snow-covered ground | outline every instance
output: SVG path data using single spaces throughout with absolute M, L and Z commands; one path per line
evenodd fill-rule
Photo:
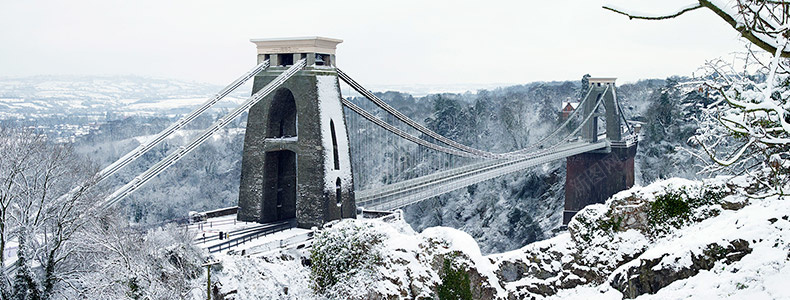
M 237 221 L 237 215 L 233 214 L 208 219 L 204 221 L 195 223 L 191 223 L 187 225 L 188 230 L 193 234 L 196 246 L 207 250 L 210 248 L 240 237 L 254 233 L 258 230 L 267 226 L 256 222 L 249 222 Z M 221 250 L 214 254 L 217 258 L 224 257 L 229 254 L 242 253 L 246 256 L 256 256 L 269 255 L 280 250 L 285 251 L 293 247 L 299 246 L 309 242 L 312 237 L 312 230 L 299 228 L 292 228 L 255 237 L 249 240 L 242 240 L 237 246 L 234 242 L 228 249 Z M 219 238 L 220 234 L 224 237 Z
M 790 299 L 790 292 L 785 285 L 790 276 L 790 201 L 777 197 L 762 199 L 747 199 L 743 196 L 731 195 L 723 201 L 733 203 L 747 201 L 751 204 L 737 210 L 717 208 L 718 215 L 690 225 L 654 239 L 641 233 L 635 229 L 619 232 L 610 237 L 601 237 L 605 243 L 617 243 L 609 247 L 600 247 L 581 252 L 597 256 L 585 258 L 601 261 L 613 256 L 626 257 L 638 253 L 634 259 L 619 259 L 624 263 L 611 271 L 601 284 L 581 285 L 571 289 L 562 289 L 547 299 L 623 299 L 623 294 L 611 285 L 619 280 L 649 275 L 633 271 L 651 262 L 659 262 L 650 269 L 654 272 L 648 276 L 661 277 L 670 284 L 659 288 L 655 294 L 641 294 L 637 299 Z M 637 193 L 647 196 L 659 194 L 666 189 L 702 185 L 699 181 L 674 179 L 655 183 L 643 188 L 636 187 L 618 194 L 614 198 L 624 198 Z M 727 249 L 732 247 L 733 241 L 747 241 L 749 250 L 727 254 L 723 259 L 715 260 L 708 270 L 697 268 L 698 273 L 685 279 L 683 273 L 691 274 L 696 267 L 694 261 L 709 254 L 710 249 Z M 556 238 L 500 255 L 501 259 L 507 257 L 513 258 L 548 244 L 553 249 L 563 250 L 572 249 L 570 255 L 579 250 L 568 246 L 574 244 L 568 232 Z M 589 207 L 586 210 L 602 210 L 612 203 L 611 199 L 606 203 Z M 682 277 L 673 281 L 672 276 Z M 674 270 L 679 274 L 663 270 Z M 740 258 L 744 251 L 749 253 Z
M 433 297 L 444 273 L 441 262 L 447 258 L 463 268 L 469 276 L 472 293 L 476 299 L 620 299 L 624 298 L 649 299 L 790 299 L 790 292 L 784 285 L 790 275 L 790 202 L 782 198 L 750 199 L 737 193 L 738 185 L 725 177 L 703 182 L 675 179 L 660 181 L 644 187 L 635 187 L 617 194 L 605 204 L 593 205 L 583 210 L 570 226 L 570 232 L 508 252 L 483 256 L 472 236 L 448 227 L 434 227 L 417 234 L 402 220 L 389 223 L 373 220 L 344 220 L 316 235 L 315 242 L 326 247 L 327 241 L 343 246 L 355 240 L 371 240 L 371 248 L 366 252 L 378 258 L 368 271 L 353 270 L 351 276 L 319 294 L 314 291 L 315 275 L 306 261 L 312 254 L 306 250 L 278 257 L 252 258 L 235 255 L 222 255 L 222 269 L 215 277 L 221 284 L 221 293 L 232 299 L 254 299 L 263 295 L 271 298 L 296 299 L 315 298 L 344 299 Z M 677 228 L 663 223 L 646 229 L 638 214 L 667 195 L 682 195 L 690 203 L 696 199 L 714 199 L 709 203 L 692 206 L 690 221 Z M 632 217 L 613 227 L 599 226 L 618 216 Z M 713 198 L 705 191 L 725 191 Z M 337 259 L 343 259 L 344 253 L 337 253 Z M 366 260 L 365 255 L 354 259 Z M 664 227 L 669 231 L 655 231 Z

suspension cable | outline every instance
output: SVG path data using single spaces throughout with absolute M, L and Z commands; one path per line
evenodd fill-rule
M 199 107 L 187 115 L 183 117 L 158 134 L 150 140 L 141 144 L 135 149 L 104 169 L 97 173 L 98 181 L 102 181 L 149 151 L 162 141 L 187 124 L 195 119 L 213 106 L 219 101 L 259 73 L 269 67 L 269 60 L 266 60 L 224 88 L 213 97 L 208 100 Z
M 405 132 L 379 119 L 347 99 L 342 99 L 343 104 L 366 119 L 393 133 L 406 139 L 434 150 L 463 157 L 481 157 L 480 155 L 476 155 L 465 151 L 461 151 L 441 146 L 412 135 Z M 559 142 L 534 153 L 522 154 L 532 149 L 527 148 L 506 153 L 498 154 L 491 153 L 491 155 L 482 158 L 497 159 L 520 157 L 532 157 L 553 149 L 563 143 Z M 565 136 L 561 141 L 578 132 L 593 115 L 602 101 L 602 97 L 596 104 L 595 108 L 573 132 Z M 609 90 L 608 86 L 603 93 L 604 94 Z M 555 130 L 555 135 L 560 130 Z M 578 109 L 573 112 L 577 113 Z M 567 121 L 564 125 L 563 126 L 567 125 Z
M 614 97 L 615 100 L 618 108 L 620 111 L 620 115 L 622 119 L 625 123 L 629 132 L 632 134 L 634 133 L 633 129 L 629 123 L 628 122 L 626 117 L 625 119 L 625 114 L 623 109 L 622 108 L 621 104 L 615 94 Z
M 378 106 L 416 130 L 452 147 L 479 157 L 490 159 L 505 158 L 515 156 L 521 156 L 522 153 L 532 150 L 536 146 L 532 146 L 527 148 L 505 153 L 494 153 L 473 148 L 467 146 L 456 142 L 437 133 L 423 126 L 395 109 L 356 82 L 340 69 L 337 69 L 338 76 L 345 82 L 355 90 L 364 96 Z M 551 137 L 557 134 L 562 128 L 568 124 L 572 117 L 570 117 L 564 124 L 557 129 L 549 136 L 541 140 L 538 145 L 543 144 Z M 584 102 L 590 94 L 592 90 L 591 88 L 583 102 Z M 578 109 L 573 112 L 572 116 L 576 115 Z M 604 94 L 609 90 L 609 86 L 607 86 Z M 554 145 L 548 148 L 553 148 L 558 145 Z M 583 126 L 579 126 L 575 132 Z
M 429 142 L 405 132 L 378 118 L 352 102 L 346 99 L 341 99 L 343 105 L 355 112 L 369 121 L 390 132 L 403 138 L 418 144 L 429 148 L 438 151 L 453 155 L 465 157 L 478 157 L 478 156 L 470 153 L 442 146 Z
M 89 186 L 97 184 L 108 178 L 146 153 L 174 133 L 204 113 L 218 102 L 248 81 L 248 80 L 269 67 L 269 60 L 266 60 L 249 71 L 225 87 L 223 89 L 187 115 L 178 120 L 149 140 L 142 143 L 136 148 L 123 156 L 108 166 L 98 172 L 89 180 L 80 184 L 58 198 L 58 201 L 85 191 Z
M 103 201 L 97 204 L 94 208 L 106 208 L 111 206 L 133 192 L 176 162 L 200 145 L 218 131 L 223 128 L 242 113 L 257 103 L 293 76 L 305 66 L 305 59 L 301 59 L 287 70 L 279 75 L 264 87 L 249 98 L 234 110 L 218 120 L 198 136 L 192 139 L 187 146 L 180 147 L 125 185 L 118 189 Z
M 566 126 L 570 123 L 587 100 L 593 89 L 591 87 L 587 93 L 580 103 L 578 104 L 577 109 L 574 109 L 572 113 L 568 116 L 567 120 L 551 133 L 526 149 L 537 147 L 543 144 L 548 140 L 558 133 Z M 609 86 L 605 87 L 608 91 Z M 515 152 L 519 152 L 522 150 L 514 151 Z
M 454 148 L 486 158 L 496 158 L 501 155 L 469 147 L 465 145 L 458 143 L 435 132 L 414 121 L 392 107 L 372 93 L 363 87 L 338 68 L 337 70 L 338 76 L 355 90 L 367 98 L 378 106 L 408 125 L 424 134 L 425 134 Z

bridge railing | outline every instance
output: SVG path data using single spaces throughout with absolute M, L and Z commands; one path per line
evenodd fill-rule
M 272 225 L 250 233 L 244 234 L 235 238 L 229 239 L 228 241 L 215 245 L 208 247 L 207 249 L 209 253 L 213 253 L 221 251 L 224 249 L 229 249 L 253 240 L 263 236 L 271 234 L 288 229 L 292 228 L 296 226 L 296 219 L 292 219 L 287 221 L 273 224 Z
M 518 157 L 513 157 L 508 159 L 490 160 L 472 164 L 465 166 L 442 171 L 412 179 L 384 186 L 356 192 L 358 203 L 374 198 L 382 197 L 392 193 L 397 193 L 411 187 L 418 186 L 427 182 L 432 182 L 439 179 L 446 178 L 476 170 L 479 170 L 511 161 L 520 161 L 536 157 L 547 153 L 551 153 L 564 150 L 565 148 L 578 146 L 586 143 L 577 143 L 558 146 L 553 148 L 549 148 L 537 151 L 529 155 L 525 155 Z
M 609 141 L 602 141 L 597 143 L 577 143 L 567 147 L 563 150 L 545 154 L 530 158 L 501 161 L 497 164 L 476 169 L 431 181 L 426 181 L 414 186 L 403 188 L 395 192 L 383 193 L 372 192 L 365 198 L 360 198 L 358 206 L 376 209 L 392 209 L 401 207 L 435 196 L 465 187 L 469 185 L 534 166 L 580 153 L 608 147 Z

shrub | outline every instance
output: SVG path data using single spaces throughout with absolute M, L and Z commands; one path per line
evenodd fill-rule
M 688 202 L 688 196 L 685 191 L 685 189 L 674 191 L 667 191 L 663 194 L 655 196 L 655 201 L 651 203 L 650 211 L 648 209 L 648 220 L 651 225 L 656 225 L 669 224 L 675 227 L 679 227 L 688 219 L 691 212 L 691 208 Z
M 650 208 L 647 212 L 648 222 L 650 226 L 650 231 L 655 234 L 661 234 L 666 233 L 672 228 L 678 228 L 692 222 L 697 222 L 714 215 L 718 214 L 718 210 L 709 206 L 713 205 L 720 204 L 725 196 L 731 194 L 724 186 L 703 186 L 696 189 L 689 190 L 686 186 L 679 189 L 665 189 L 664 193 L 655 196 L 655 200 L 650 204 Z
M 332 228 L 320 233 L 315 237 L 311 251 L 311 272 L 310 276 L 313 290 L 318 293 L 328 293 L 327 297 L 332 298 L 332 294 L 343 295 L 345 291 L 358 290 L 365 291 L 365 286 L 353 286 L 367 282 L 372 282 L 377 280 L 379 276 L 376 271 L 376 265 L 382 262 L 382 255 L 379 248 L 385 235 L 374 230 L 372 225 L 350 221 L 345 221 L 337 224 Z
M 620 231 L 621 225 L 622 225 L 623 217 L 614 217 L 607 214 L 607 218 L 602 219 L 598 220 L 598 227 L 602 230 L 606 232 L 611 235 L 615 232 Z
M 453 260 L 455 256 L 451 256 L 448 258 L 444 258 L 443 267 L 443 274 L 441 275 L 442 283 L 437 287 L 438 298 L 441 300 L 458 300 L 462 299 L 467 300 L 471 300 L 472 296 L 469 276 L 462 267 L 455 265 Z

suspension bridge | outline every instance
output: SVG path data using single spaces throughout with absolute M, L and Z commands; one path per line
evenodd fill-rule
M 319 226 L 333 220 L 355 217 L 359 208 L 388 211 L 396 209 L 500 176 L 529 169 L 552 161 L 567 159 L 565 222 L 587 204 L 602 202 L 613 194 L 633 185 L 633 161 L 638 141 L 617 100 L 614 78 L 591 78 L 587 93 L 565 122 L 540 140 L 522 149 L 498 153 L 471 147 L 439 134 L 392 107 L 337 67 L 335 52 L 340 40 L 319 37 L 251 40 L 257 46 L 258 64 L 187 115 L 98 173 L 95 179 L 104 180 L 137 159 L 209 109 L 250 79 L 254 80 L 251 96 L 181 147 L 172 152 L 96 205 L 99 210 L 113 206 L 203 143 L 244 112 L 249 112 L 245 137 L 237 216 L 239 221 L 262 223 L 266 229 L 297 226 L 303 228 Z M 345 98 L 341 95 L 341 82 L 358 93 L 359 97 Z M 573 120 L 580 121 L 578 126 L 571 128 Z M 251 229 L 244 234 L 257 234 Z

